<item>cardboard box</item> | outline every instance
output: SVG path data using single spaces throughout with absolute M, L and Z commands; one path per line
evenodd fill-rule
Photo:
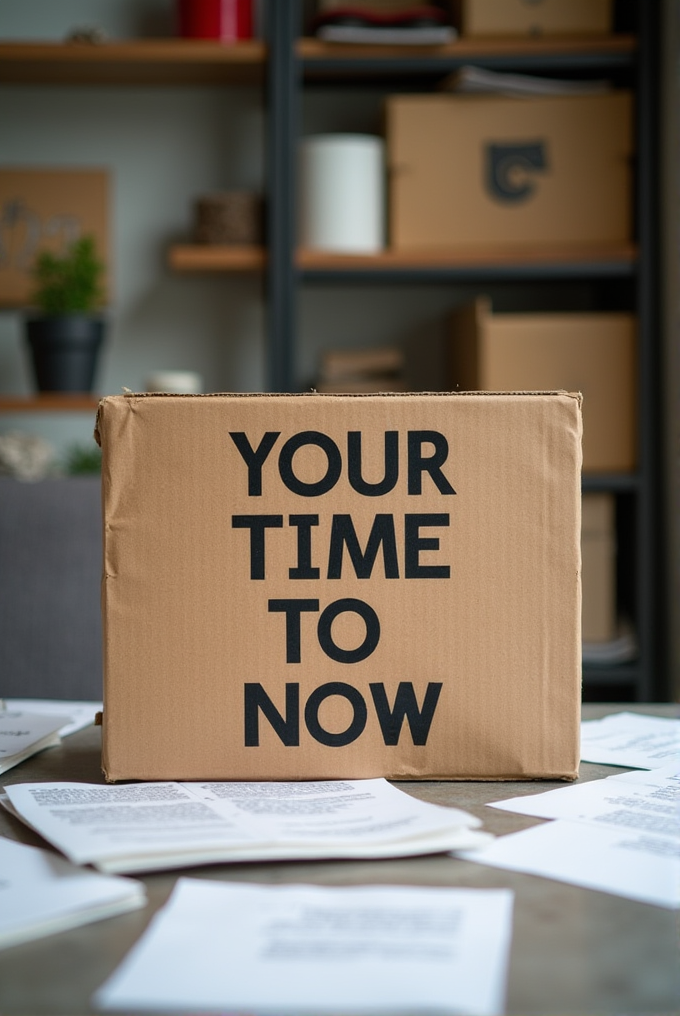
M 100 402 L 97 427 L 103 451 L 104 559 L 104 684 L 103 767 L 107 779 L 210 779 L 255 780 L 384 777 L 407 779 L 575 778 L 578 769 L 580 700 L 580 505 L 581 417 L 579 396 L 553 392 L 545 395 L 295 395 L 115 396 Z
M 612 493 L 583 493 L 582 504 L 582 638 L 585 643 L 608 642 L 617 636 L 615 502 Z
M 94 235 L 98 256 L 109 266 L 109 178 L 105 170 L 0 168 L 0 215 L 2 223 L 2 257 L 0 261 L 0 306 L 23 306 L 30 302 L 33 286 L 31 272 L 38 254 L 44 250 L 61 253 L 74 241 L 84 235 Z M 104 280 L 105 291 L 111 287 L 110 268 Z
M 386 103 L 387 156 L 389 175 L 390 242 L 394 249 L 441 248 L 468 252 L 513 250 L 549 244 L 571 247 L 584 258 L 590 249 L 629 242 L 632 228 L 631 154 L 633 150 L 631 94 L 619 91 L 598 95 L 518 98 L 482 95 L 425 95 L 391 96 Z
M 431 356 L 427 377 L 408 377 L 410 387 L 455 390 L 524 391 L 563 389 L 583 393 L 583 469 L 587 472 L 630 472 L 636 467 L 636 323 L 635 316 L 624 313 L 568 313 L 492 314 L 489 299 L 481 298 L 452 313 L 449 338 L 438 358 Z M 424 362 L 425 356 L 420 343 L 415 355 Z
M 613 16 L 613 0 L 462 0 L 460 21 L 462 34 L 466 36 L 493 35 L 541 35 L 570 34 L 575 35 L 606 34 L 612 30 Z

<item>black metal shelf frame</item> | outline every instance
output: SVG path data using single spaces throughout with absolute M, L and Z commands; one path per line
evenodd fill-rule
M 367 58 L 300 59 L 296 53 L 296 42 L 301 23 L 299 0 L 270 0 L 268 5 L 269 57 L 267 94 L 268 242 L 267 300 L 268 382 L 271 391 L 294 391 L 297 287 L 303 284 L 333 284 L 428 283 L 445 284 L 529 281 L 629 279 L 638 292 L 635 308 L 639 323 L 638 396 L 639 469 L 635 475 L 584 477 L 582 489 L 610 491 L 635 498 L 635 617 L 639 650 L 636 662 L 613 668 L 584 667 L 585 683 L 630 684 L 635 701 L 663 700 L 668 694 L 664 668 L 664 633 L 661 618 L 660 516 L 659 341 L 659 235 L 657 197 L 659 83 L 658 79 L 659 15 L 656 4 L 636 0 L 638 48 L 636 52 L 501 56 L 491 55 L 473 61 L 489 69 L 549 73 L 621 72 L 634 77 L 637 111 L 636 231 L 639 255 L 635 262 L 596 262 L 583 264 L 404 268 L 386 267 L 327 269 L 322 267 L 298 269 L 295 264 L 295 168 L 303 86 L 373 79 L 388 88 L 394 79 L 432 81 L 470 60 L 452 57 L 379 59 Z
M 385 283 L 481 284 L 506 282 L 565 281 L 585 281 L 616 278 L 635 279 L 636 266 L 633 262 L 617 261 L 593 261 L 574 263 L 537 262 L 530 264 L 492 264 L 476 266 L 436 266 L 418 267 L 374 266 L 363 268 L 350 265 L 330 268 L 304 268 L 297 271 L 299 281 L 307 283 L 360 284 L 369 285 Z

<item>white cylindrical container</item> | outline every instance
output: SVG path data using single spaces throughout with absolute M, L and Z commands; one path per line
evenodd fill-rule
M 380 137 L 360 134 L 327 134 L 308 137 L 302 141 L 300 156 L 300 244 L 306 248 L 343 253 L 376 253 L 385 247 L 385 171 L 384 142 Z
M 145 387 L 147 392 L 178 394 L 200 394 L 203 390 L 203 382 L 201 376 L 197 373 L 190 371 L 167 370 L 163 371 L 155 371 L 146 378 Z

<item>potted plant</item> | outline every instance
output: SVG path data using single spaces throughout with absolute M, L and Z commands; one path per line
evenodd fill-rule
M 32 301 L 40 313 L 31 314 L 26 320 L 26 334 L 32 357 L 38 391 L 91 392 L 99 352 L 104 338 L 105 322 L 99 309 L 103 298 L 102 280 L 104 266 L 97 256 L 93 236 L 84 236 L 77 240 L 62 254 L 43 252 L 38 255 L 32 274 L 35 286 Z

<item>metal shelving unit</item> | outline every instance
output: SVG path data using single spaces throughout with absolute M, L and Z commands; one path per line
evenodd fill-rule
M 591 697 L 612 695 L 642 702 L 667 698 L 661 601 L 660 391 L 659 382 L 659 210 L 657 206 L 659 12 L 656 4 L 633 0 L 637 31 L 601 39 L 464 40 L 428 51 L 399 47 L 336 47 L 302 37 L 300 0 L 267 0 L 267 43 L 254 42 L 232 47 L 175 40 L 152 40 L 87 47 L 67 44 L 0 44 L 0 82 L 86 86 L 90 84 L 140 85 L 231 84 L 265 82 L 267 181 L 267 247 L 235 251 L 181 246 L 170 249 L 168 262 L 176 271 L 264 272 L 267 306 L 267 386 L 272 392 L 296 389 L 297 290 L 304 285 L 402 285 L 470 286 L 585 283 L 602 295 L 605 307 L 634 309 L 639 319 L 638 408 L 639 467 L 634 474 L 585 476 L 582 489 L 614 492 L 620 508 L 626 594 L 634 619 L 639 650 L 636 661 L 613 667 L 589 666 L 584 673 L 584 689 Z M 305 87 L 367 85 L 384 89 L 428 90 L 465 62 L 492 69 L 530 73 L 609 76 L 635 90 L 637 107 L 636 242 L 613 250 L 574 252 L 540 250 L 521 257 L 411 259 L 390 251 L 376 258 L 343 258 L 296 250 L 295 176 L 301 101 Z
M 293 390 L 295 377 L 296 289 L 303 284 L 472 284 L 482 287 L 491 283 L 584 281 L 593 286 L 618 285 L 619 299 L 626 307 L 633 289 L 632 305 L 639 322 L 638 403 L 639 469 L 632 475 L 584 476 L 583 491 L 612 491 L 628 520 L 620 567 L 627 569 L 638 651 L 634 662 L 612 666 L 584 666 L 584 696 L 645 702 L 666 698 L 663 651 L 664 636 L 659 605 L 661 574 L 658 540 L 660 530 L 659 411 L 658 386 L 659 334 L 658 210 L 656 196 L 659 25 L 656 5 L 635 0 L 636 32 L 600 40 L 497 40 L 481 45 L 465 39 L 430 53 L 353 48 L 343 50 L 297 36 L 300 23 L 297 0 L 277 0 L 269 5 L 269 242 L 267 276 L 270 390 Z M 469 61 L 489 69 L 531 73 L 610 75 L 634 89 L 637 103 L 636 246 L 595 257 L 559 257 L 553 252 L 528 260 L 425 264 L 391 260 L 389 256 L 367 259 L 324 257 L 296 250 L 294 164 L 302 88 L 319 83 L 344 87 L 354 83 L 380 83 L 387 91 L 396 85 L 426 88 Z

